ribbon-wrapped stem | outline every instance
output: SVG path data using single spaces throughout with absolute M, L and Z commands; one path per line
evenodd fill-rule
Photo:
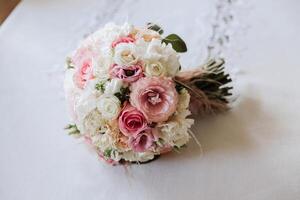
M 191 96 L 191 108 L 192 112 L 202 115 L 207 114 L 213 114 L 218 112 L 222 112 L 228 110 L 228 101 L 227 97 L 231 95 L 230 90 L 233 88 L 227 85 L 232 81 L 229 75 L 224 70 L 224 63 L 225 63 L 223 59 L 215 59 L 209 61 L 202 66 L 193 70 L 184 71 L 179 73 L 174 79 L 177 85 L 186 88 L 189 92 Z

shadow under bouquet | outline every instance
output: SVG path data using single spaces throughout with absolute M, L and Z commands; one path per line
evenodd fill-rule
M 78 48 L 67 58 L 65 80 L 64 85 L 66 97 L 72 121 L 66 128 L 69 134 L 81 138 L 95 149 L 99 157 L 112 164 L 122 164 L 131 162 L 142 163 L 150 161 L 162 154 L 179 149 L 186 145 L 193 134 L 191 130 L 194 120 L 190 118 L 191 111 L 196 115 L 204 116 L 228 110 L 228 102 L 227 97 L 231 95 L 228 84 L 231 80 L 228 74 L 224 72 L 224 60 L 220 59 L 210 60 L 202 66 L 192 70 L 182 71 L 179 59 L 179 54 L 188 51 L 184 42 L 178 35 L 173 34 L 163 37 L 163 30 L 157 25 L 150 23 L 143 27 L 136 27 L 127 23 L 120 26 L 110 23 L 89 36 L 81 42 Z

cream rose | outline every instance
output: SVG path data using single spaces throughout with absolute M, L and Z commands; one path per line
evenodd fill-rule
M 114 61 L 117 65 L 124 66 L 130 66 L 136 64 L 138 60 L 138 58 L 135 46 L 133 43 L 119 43 L 115 48 Z
M 116 119 L 120 111 L 120 104 L 121 104 L 118 98 L 113 95 L 105 94 L 101 96 L 100 97 L 97 103 L 97 107 L 100 112 L 104 118 L 109 120 L 114 119 Z
M 164 76 L 166 74 L 166 70 L 164 66 L 158 61 L 150 61 L 146 62 L 145 68 L 145 72 L 146 76 Z

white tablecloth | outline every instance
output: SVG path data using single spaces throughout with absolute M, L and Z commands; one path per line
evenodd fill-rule
M 217 0 L 171 1 L 142 1 L 126 0 L 108 1 L 84 0 L 42 1 L 23 1 L 0 28 L 0 200 L 63 200 L 122 199 L 139 200 L 143 199 L 236 200 L 296 200 L 300 199 L 300 63 L 299 59 L 300 45 L 300 0 L 256 0 L 244 1 L 240 0 L 228 1 Z M 177 33 L 186 40 L 189 50 L 182 58 L 183 66 L 199 65 L 209 54 L 205 47 L 211 44 L 216 46 L 214 54 L 222 54 L 228 61 L 228 67 L 235 75 L 236 93 L 240 96 L 229 113 L 203 121 L 197 121 L 194 128 L 203 149 L 203 154 L 193 140 L 181 153 L 169 154 L 154 162 L 142 166 L 135 165 L 128 168 L 110 166 L 98 160 L 97 156 L 82 144 L 67 135 L 62 128 L 69 122 L 62 90 L 63 64 L 65 55 L 74 48 L 82 37 L 108 21 L 123 22 L 127 20 L 140 26 L 149 21 L 160 22 L 167 33 Z M 218 37 L 226 38 L 226 34 L 230 36 L 228 41 L 219 42 Z M 227 16 L 229 23 L 222 22 L 222 16 Z M 214 23 L 220 24 L 219 28 L 213 30 Z M 214 30 L 218 36 L 212 38 Z

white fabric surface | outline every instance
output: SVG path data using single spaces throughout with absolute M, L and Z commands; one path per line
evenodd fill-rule
M 300 0 L 263 0 L 235 1 L 231 4 L 222 0 L 166 1 L 124 1 L 69 0 L 43 1 L 34 0 L 22 2 L 0 28 L 0 174 L 0 200 L 26 200 L 45 199 L 49 200 L 118 199 L 140 199 L 238 200 L 300 200 L 300 78 L 300 63 L 299 59 L 300 45 Z M 64 132 L 63 127 L 69 122 L 62 91 L 62 69 L 65 55 L 74 48 L 83 36 L 109 21 L 123 22 L 127 20 L 140 26 L 149 21 L 160 22 L 167 33 L 177 33 L 186 40 L 189 50 L 182 58 L 183 66 L 194 66 L 204 61 L 208 54 L 206 46 L 211 43 L 218 49 L 211 54 L 221 54 L 227 58 L 229 69 L 236 72 L 236 88 L 239 98 L 229 113 L 207 120 L 197 122 L 194 128 L 203 149 L 203 155 L 193 140 L 180 154 L 174 153 L 162 157 L 157 161 L 141 166 L 133 165 L 126 170 L 122 167 L 113 167 L 99 161 L 94 153 Z M 228 33 L 231 40 L 223 45 L 217 44 L 217 39 L 211 39 L 213 22 L 221 25 L 216 35 L 222 37 Z M 233 14 L 234 18 L 229 24 L 222 25 L 221 17 Z M 216 13 L 217 4 L 227 5 L 228 10 L 219 11 L 221 18 Z

